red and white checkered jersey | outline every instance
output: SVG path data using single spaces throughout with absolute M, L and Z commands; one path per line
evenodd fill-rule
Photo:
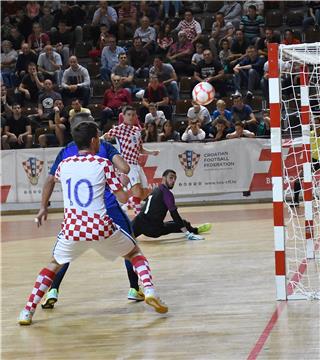
M 130 164 L 138 164 L 138 160 L 140 153 L 140 149 L 142 145 L 141 130 L 136 126 L 130 125 L 123 123 L 109 130 L 108 136 L 115 137 L 120 147 L 120 152 L 125 160 Z
M 101 240 L 110 236 L 118 228 L 107 215 L 104 199 L 105 186 L 108 185 L 111 191 L 119 191 L 122 187 L 121 183 L 115 172 L 113 165 L 109 160 L 96 155 L 88 154 L 71 156 L 62 161 L 56 171 L 55 176 L 62 184 L 64 203 L 64 220 L 62 224 L 62 231 L 66 240 L 83 241 Z

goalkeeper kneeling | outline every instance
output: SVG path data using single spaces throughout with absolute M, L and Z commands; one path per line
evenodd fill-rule
M 173 194 L 170 190 L 174 187 L 177 178 L 175 170 L 168 169 L 164 171 L 162 178 L 162 183 L 156 188 L 152 192 L 148 197 L 140 213 L 135 218 L 132 223 L 133 231 L 135 238 L 143 234 L 143 235 L 154 238 L 173 233 L 183 232 L 188 240 L 203 240 L 204 238 L 198 234 L 210 231 L 212 225 L 209 223 L 203 224 L 197 227 L 192 227 L 188 221 L 182 219 L 178 212 Z M 173 221 L 164 222 L 164 220 L 168 211 L 170 212 Z

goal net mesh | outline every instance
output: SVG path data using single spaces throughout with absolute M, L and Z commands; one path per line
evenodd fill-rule
M 286 251 L 287 296 L 294 298 L 320 299 L 320 178 L 319 161 L 320 127 L 320 43 L 314 44 L 303 44 L 288 46 L 280 45 L 279 50 L 280 88 L 282 140 L 283 144 L 283 165 L 286 241 L 285 245 Z M 305 183 L 304 172 L 308 171 L 307 151 L 310 156 L 311 182 Z M 307 190 L 312 190 L 312 210 L 309 202 L 308 207 L 305 199 Z M 307 109 L 302 98 L 307 93 L 308 101 Z M 310 220 L 311 213 L 312 222 L 306 224 L 306 220 Z M 307 143 L 311 144 L 309 148 L 303 145 Z M 307 241 L 308 237 L 310 232 L 311 238 Z M 303 82 L 307 87 L 302 88 Z

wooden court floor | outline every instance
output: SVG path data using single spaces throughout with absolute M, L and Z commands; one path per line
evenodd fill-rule
M 215 359 L 221 360 L 254 359 L 299 359 L 320 360 L 319 301 L 275 302 L 272 212 L 271 204 L 248 204 L 241 205 L 207 206 L 181 208 L 181 214 L 193 223 L 212 222 L 213 228 L 204 241 L 190 242 L 177 235 L 154 241 L 142 238 L 140 244 L 150 263 L 155 283 L 161 296 L 170 307 L 167 315 L 159 315 L 142 303 L 133 303 L 125 299 L 129 288 L 122 259 L 109 264 L 96 253 L 89 251 L 71 265 L 60 289 L 60 297 L 55 309 L 46 311 L 38 307 L 32 327 L 17 326 L 16 318 L 25 303 L 38 272 L 48 261 L 63 214 L 51 214 L 46 224 L 40 229 L 36 228 L 32 215 L 2 216 L 2 288 L 2 329 L 1 359 L 37 360 L 102 359 L 190 360 Z

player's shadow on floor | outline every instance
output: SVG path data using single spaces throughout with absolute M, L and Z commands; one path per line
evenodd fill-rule
M 184 236 L 183 234 L 177 233 L 175 234 L 171 234 L 159 237 L 160 238 L 152 238 L 145 236 L 143 236 L 139 238 L 138 239 L 139 242 L 143 242 L 159 244 L 175 243 L 186 242 L 187 240 Z

